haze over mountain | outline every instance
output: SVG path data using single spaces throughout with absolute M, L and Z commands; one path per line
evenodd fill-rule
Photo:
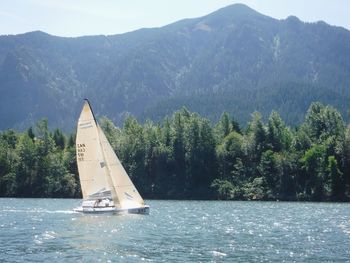
M 105 115 L 115 121 L 119 121 L 128 111 L 143 120 L 149 118 L 157 120 L 184 106 L 212 119 L 218 118 L 225 111 L 229 111 L 240 123 L 245 124 L 253 111 L 260 111 L 266 117 L 273 109 L 279 111 L 288 124 L 297 124 L 301 122 L 307 108 L 312 101 L 319 101 L 336 106 L 346 118 L 350 99 L 350 31 L 321 22 L 315 23 L 305 23 L 292 16 L 284 20 L 278 20 L 262 15 L 244 5 L 238 4 L 221 9 L 204 17 L 183 20 L 160 28 L 142 29 L 121 35 L 66 38 L 53 36 L 39 31 L 18 35 L 0 36 L 0 129 L 13 128 L 25 128 L 45 116 L 52 126 L 70 130 L 74 128 L 84 98 L 89 98 L 97 116 Z

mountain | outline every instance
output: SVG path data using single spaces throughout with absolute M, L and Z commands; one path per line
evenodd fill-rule
M 346 119 L 350 98 L 350 32 L 344 28 L 331 26 L 323 22 L 305 23 L 292 16 L 282 20 L 277 20 L 259 13 L 242 4 L 234 4 L 203 17 L 183 20 L 160 28 L 142 29 L 129 33 L 107 36 L 91 36 L 72 38 L 57 37 L 39 31 L 18 35 L 0 36 L 0 129 L 13 128 L 24 129 L 41 118 L 47 117 L 51 125 L 66 130 L 73 130 L 84 98 L 89 98 L 98 116 L 105 115 L 118 123 L 129 112 L 143 120 L 147 118 L 158 120 L 183 106 L 215 121 L 223 111 L 228 111 L 243 125 L 249 120 L 251 112 L 260 111 L 265 116 L 276 109 L 289 124 L 297 124 L 301 122 L 307 108 L 312 101 L 319 101 L 336 106 Z

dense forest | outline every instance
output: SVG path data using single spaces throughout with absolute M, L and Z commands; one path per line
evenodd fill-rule
M 297 200 L 320 201 L 348 201 L 350 196 L 350 127 L 345 124 L 340 113 L 333 107 L 316 102 L 311 104 L 307 112 L 303 123 L 297 127 L 287 127 L 278 112 L 272 112 L 265 123 L 259 112 L 254 112 L 248 125 L 243 129 L 229 114 L 223 113 L 219 121 L 213 125 L 208 120 L 184 108 L 167 117 L 160 123 L 147 122 L 140 124 L 132 115 L 126 118 L 122 128 L 117 127 L 105 116 L 98 121 L 127 171 L 142 195 L 146 198 L 256 200 Z M 34 127 L 30 127 L 24 132 L 7 130 L 0 133 L 0 196 L 7 197 L 81 197 L 76 164 L 74 134 L 68 135 L 57 129 L 51 132 L 48 128 L 48 121 L 44 118 Z

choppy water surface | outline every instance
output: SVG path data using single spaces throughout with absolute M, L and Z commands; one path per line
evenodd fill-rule
M 96 216 L 73 213 L 71 209 L 80 203 L 76 200 L 46 199 L 0 199 L 0 262 L 138 262 L 142 261 L 157 262 L 316 262 L 324 261 L 333 262 L 350 262 L 350 204 L 311 203 L 257 202 L 212 202 L 180 201 L 148 201 L 151 207 L 150 216 L 134 215 L 102 215 Z

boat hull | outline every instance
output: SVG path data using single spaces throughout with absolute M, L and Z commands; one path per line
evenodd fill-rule
M 148 215 L 150 211 L 150 207 L 146 204 L 145 206 L 133 208 L 129 208 L 121 209 L 114 207 L 78 207 L 73 210 L 76 212 L 90 214 L 118 214 L 122 213 L 135 214 L 141 214 Z
M 148 205 L 144 205 L 146 206 L 135 208 L 131 208 L 127 209 L 127 212 L 130 214 L 144 214 L 148 215 L 150 211 L 150 207 Z
M 102 208 L 96 207 L 78 207 L 72 210 L 76 211 L 74 212 L 87 213 L 97 214 L 108 213 L 115 213 L 116 209 L 115 207 L 100 207 Z

